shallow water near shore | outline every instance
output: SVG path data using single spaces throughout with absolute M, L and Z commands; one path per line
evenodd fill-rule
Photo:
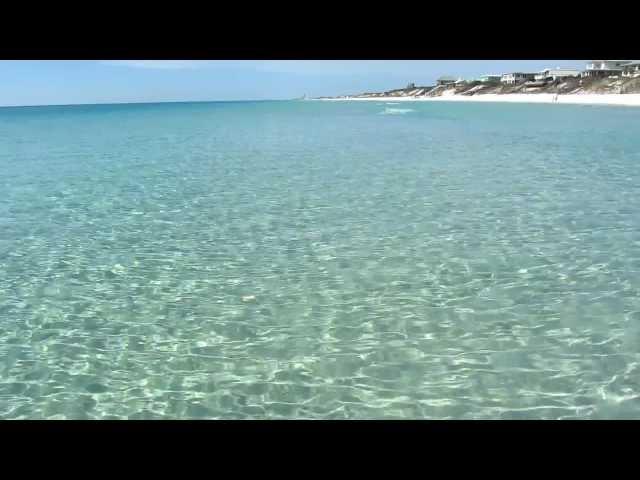
M 57 418 L 392 419 L 640 418 L 640 109 L 597 106 L 416 102 L 399 114 L 373 102 L 303 102 L 295 101 L 0 108 L 0 419 Z

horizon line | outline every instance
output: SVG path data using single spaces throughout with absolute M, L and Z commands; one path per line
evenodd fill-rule
M 108 105 L 143 105 L 172 103 L 207 103 L 256 102 L 285 101 L 297 100 L 297 98 L 288 98 L 286 99 L 244 99 L 222 100 L 171 100 L 149 101 L 117 102 L 105 102 L 83 103 L 48 104 L 33 104 L 11 105 L 0 105 L 0 108 L 17 108 L 40 107 L 54 107 L 77 106 Z

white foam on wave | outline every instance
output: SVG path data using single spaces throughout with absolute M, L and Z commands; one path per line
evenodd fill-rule
M 380 112 L 381 114 L 388 115 L 397 115 L 409 113 L 414 111 L 416 111 L 412 109 L 392 108 L 385 108 L 384 112 Z

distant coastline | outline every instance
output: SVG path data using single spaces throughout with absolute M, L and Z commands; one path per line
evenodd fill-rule
M 588 105 L 599 105 L 640 106 L 640 94 L 566 94 L 562 95 L 546 94 L 489 94 L 469 96 L 452 94 L 443 96 L 431 97 L 359 97 L 355 96 L 351 97 L 321 98 L 313 100 L 324 101 L 363 101 L 406 102 L 492 102 L 515 103 L 565 104 Z
M 563 68 L 547 69 L 540 72 L 514 72 L 497 75 L 484 75 L 477 79 L 470 80 L 448 76 L 443 76 L 438 79 L 436 85 L 420 86 L 410 83 L 406 87 L 382 92 L 372 92 L 334 97 L 320 97 L 313 100 L 342 101 L 365 100 L 372 101 L 464 101 L 487 102 L 548 103 L 604 105 L 640 106 L 640 60 L 594 60 L 589 63 L 584 71 Z

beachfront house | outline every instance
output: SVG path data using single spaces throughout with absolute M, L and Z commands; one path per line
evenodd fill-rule
M 479 77 L 479 81 L 486 83 L 500 82 L 502 77 L 502 75 L 495 75 L 487 74 Z
M 600 78 L 605 78 L 610 76 L 622 74 L 622 66 L 632 62 L 628 60 L 593 60 L 587 64 L 585 71 L 581 72 L 583 77 Z
M 405 88 L 405 90 L 411 90 L 416 88 L 415 85 L 415 83 L 411 82 L 412 83 L 408 83 L 408 84 Z
M 571 77 L 579 77 L 581 73 L 578 69 L 563 68 L 557 67 L 554 69 L 546 69 L 542 71 L 535 75 L 534 79 L 537 81 L 554 81 L 563 79 Z
M 622 76 L 627 77 L 636 77 L 640 76 L 640 60 L 634 60 L 629 63 L 622 65 Z
M 450 76 L 442 76 L 437 79 L 437 85 L 441 86 L 444 85 L 450 85 L 454 84 L 458 80 L 454 77 Z
M 508 85 L 511 85 L 523 83 L 527 81 L 534 80 L 536 74 L 534 73 L 512 72 L 514 73 L 507 73 L 503 74 L 501 78 L 501 82 Z

